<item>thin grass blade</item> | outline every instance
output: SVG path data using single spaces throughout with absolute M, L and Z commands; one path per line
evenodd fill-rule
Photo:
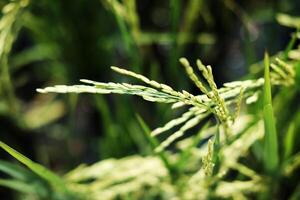
M 46 168 L 39 164 L 32 161 L 31 160 L 15 150 L 4 143 L 0 141 L 0 147 L 12 156 L 23 164 L 25 165 L 31 170 L 51 184 L 53 187 L 59 191 L 63 192 L 67 192 L 67 187 L 66 189 L 65 182 L 61 178 Z
M 264 144 L 264 148 L 263 157 L 265 169 L 267 172 L 271 174 L 275 172 L 278 166 L 279 161 L 278 150 L 277 132 L 276 131 L 275 121 L 272 103 L 271 89 L 270 76 L 270 69 L 269 57 L 267 53 L 265 53 L 264 63 L 265 67 L 265 72 L 264 76 L 265 80 L 264 87 L 263 108 L 263 114 L 265 129 Z

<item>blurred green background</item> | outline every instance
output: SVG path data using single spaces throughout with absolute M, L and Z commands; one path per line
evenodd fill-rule
M 272 54 L 284 48 L 290 39 L 291 29 L 282 27 L 276 23 L 276 14 L 285 13 L 299 16 L 300 2 L 296 0 L 272 0 L 266 1 L 258 0 L 244 1 L 224 0 L 190 0 L 186 1 L 174 0 L 159 1 L 155 0 L 91 0 L 87 1 L 81 0 L 33 0 L 29 2 L 23 0 L 27 5 L 14 23 L 13 45 L 7 54 L 0 55 L 2 68 L 7 65 L 8 73 L 1 69 L 0 114 L 0 131 L 1 139 L 34 160 L 59 173 L 66 172 L 81 163 L 91 163 L 110 157 L 118 158 L 137 153 L 144 155 L 149 153 L 150 147 L 135 116 L 140 115 L 151 128 L 160 126 L 177 114 L 166 105 L 155 105 L 131 96 L 111 95 L 75 95 L 37 94 L 36 88 L 57 84 L 77 84 L 81 78 L 104 82 L 114 81 L 119 82 L 135 82 L 114 73 L 110 69 L 111 65 L 119 66 L 145 75 L 150 78 L 170 85 L 179 90 L 184 89 L 195 94 L 198 92 L 188 80 L 178 62 L 179 57 L 185 57 L 192 61 L 200 57 L 204 63 L 212 65 L 218 84 L 240 78 L 247 74 L 249 66 L 262 59 L 265 48 Z M 0 8 L 4 7 L 10 1 L 0 0 Z M 2 158 L 11 159 L 5 153 L 0 152 Z M 0 188 L 1 193 L 7 193 L 6 189 Z

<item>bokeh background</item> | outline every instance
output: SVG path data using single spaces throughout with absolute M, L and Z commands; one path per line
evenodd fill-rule
M 10 78 L 12 84 L 11 95 L 6 95 L 3 88 L 0 93 L 0 131 L 1 139 L 32 159 L 59 173 L 65 172 L 82 163 L 92 163 L 107 158 L 118 158 L 138 153 L 144 155 L 149 152 L 150 148 L 136 117 L 141 116 L 151 129 L 165 123 L 178 113 L 169 109 L 168 105 L 151 104 L 136 97 L 120 95 L 105 95 L 69 94 L 65 95 L 49 94 L 38 94 L 34 89 L 56 84 L 78 84 L 81 78 L 104 82 L 110 81 L 135 83 L 137 81 L 116 74 L 110 69 L 111 65 L 119 66 L 145 75 L 150 78 L 170 85 L 179 90 L 184 89 L 195 94 L 199 93 L 188 79 L 178 61 L 179 57 L 187 57 L 193 64 L 198 57 L 206 64 L 212 65 L 217 83 L 239 79 L 246 75 L 251 65 L 262 59 L 265 48 L 271 54 L 283 49 L 290 39 L 291 29 L 280 26 L 276 21 L 276 14 L 281 13 L 299 15 L 300 1 L 294 0 L 222 0 L 190 0 L 186 1 L 176 0 L 120 0 L 31 0 L 18 21 L 20 29 L 15 33 L 15 41 L 8 58 L 8 63 Z M 0 152 L 1 158 L 10 159 L 7 154 Z M 1 8 L 10 1 L 0 0 Z M 8 195 L 6 189 L 0 188 L 1 193 Z

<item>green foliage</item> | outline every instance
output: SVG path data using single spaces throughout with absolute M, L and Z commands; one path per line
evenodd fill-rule
M 264 150 L 264 164 L 266 169 L 269 173 L 273 173 L 277 170 L 279 161 L 278 150 L 277 134 L 272 104 L 271 87 L 270 76 L 269 65 L 270 67 L 269 57 L 267 53 L 265 53 L 264 63 L 265 65 L 265 73 L 264 77 L 265 83 L 264 83 L 263 112 L 265 128 Z
M 35 173 L 50 184 L 56 192 L 68 193 L 65 182 L 58 176 L 51 171 L 40 165 L 32 161 L 20 153 L 8 146 L 4 143 L 0 141 L 0 147 L 3 149 L 12 156 L 26 166 Z M 2 183 L 4 185 L 9 185 L 9 187 L 16 188 L 19 190 L 23 187 L 20 186 L 25 183 L 20 183 L 15 181 L 3 180 Z M 31 188 L 26 188 L 29 189 Z
M 217 125 L 209 126 L 216 131 L 207 134 L 215 140 L 210 139 L 207 144 L 205 149 L 206 153 L 202 154 L 201 167 L 190 180 L 181 182 L 186 187 L 194 191 L 190 194 L 197 196 L 199 191 L 189 184 L 196 185 L 204 191 L 203 198 L 211 196 L 223 196 L 228 197 L 237 193 L 241 194 L 245 191 L 250 192 L 264 191 L 263 183 L 263 179 L 248 167 L 238 163 L 238 159 L 251 145 L 262 137 L 263 131 L 259 127 L 259 121 L 251 125 L 250 132 L 249 127 L 239 132 L 234 126 L 232 114 L 229 113 L 229 106 L 235 105 L 240 106 L 242 99 L 249 99 L 264 86 L 264 97 L 263 112 L 265 125 L 264 150 L 264 163 L 268 174 L 274 173 L 278 167 L 279 162 L 277 144 L 277 137 L 273 114 L 271 98 L 271 80 L 274 85 L 292 85 L 295 72 L 293 68 L 281 60 L 277 59 L 278 65 L 271 64 L 273 70 L 270 77 L 268 56 L 266 54 L 265 59 L 265 79 L 260 78 L 256 80 L 249 80 L 226 83 L 223 88 L 218 89 L 214 81 L 211 66 L 205 66 L 198 60 L 197 65 L 203 76 L 206 81 L 206 83 L 200 81 L 187 60 L 183 58 L 179 60 L 186 69 L 187 74 L 203 94 L 203 95 L 196 96 L 184 90 L 182 92 L 176 91 L 170 86 L 153 81 L 142 75 L 120 68 L 112 67 L 113 70 L 121 74 L 133 77 L 145 83 L 148 86 L 138 85 L 132 85 L 125 83 L 104 83 L 87 80 L 80 80 L 91 85 L 78 85 L 70 86 L 60 85 L 37 90 L 38 92 L 45 93 L 51 92 L 60 93 L 92 93 L 109 94 L 111 93 L 137 95 L 148 101 L 172 104 L 173 109 L 185 106 L 191 107 L 181 117 L 172 120 L 162 127 L 156 129 L 151 132 L 151 136 L 155 137 L 180 125 L 180 129 L 163 140 L 159 146 L 156 145 L 157 141 L 150 139 L 156 151 L 160 156 L 170 173 L 175 173 L 176 166 L 171 166 L 165 154 L 160 154 L 175 141 L 182 137 L 186 131 L 197 125 L 211 114 L 215 116 L 217 120 Z M 242 174 L 252 178 L 252 181 L 245 182 L 221 183 L 220 178 L 224 176 L 230 169 L 236 169 Z M 179 155 L 177 166 L 180 168 L 182 161 L 189 153 L 194 145 L 183 149 L 183 153 Z M 237 188 L 229 193 L 225 191 L 228 186 Z M 146 124 L 140 120 L 143 128 L 147 132 Z M 172 180 L 177 182 L 179 177 L 174 176 Z M 181 196 L 185 199 L 185 194 L 183 190 Z M 210 189 L 211 186 L 216 187 L 215 191 Z M 261 186 L 252 188 L 256 184 Z M 235 118 L 239 121 L 240 117 Z M 209 130 L 207 126 L 205 130 Z
M 295 46 L 299 38 L 299 18 L 277 13 L 277 21 L 282 25 L 296 29 L 283 52 L 279 52 L 270 57 L 266 54 L 263 61 L 250 66 L 250 73 L 243 80 L 227 82 L 220 87 L 213 72 L 221 70 L 204 64 L 198 58 L 195 70 L 188 60 L 179 56 L 184 54 L 188 44 L 201 44 L 201 52 L 189 53 L 188 57 L 199 56 L 211 61 L 210 56 L 218 53 L 217 45 L 222 42 L 212 28 L 219 25 L 213 15 L 209 1 L 191 0 L 187 1 L 171 0 L 165 4 L 169 13 L 169 19 L 160 20 L 162 11 L 153 14 L 162 24 L 168 21 L 170 30 L 163 32 L 145 29 L 144 22 L 138 9 L 140 2 L 133 0 L 101 0 L 96 4 L 83 1 L 35 1 L 19 0 L 0 4 L 3 8 L 0 23 L 0 117 L 11 120 L 26 138 L 32 136 L 27 131 L 40 132 L 47 128 L 47 135 L 37 136 L 38 141 L 30 141 L 37 146 L 33 161 L 0 140 L 0 148 L 27 167 L 12 162 L 0 160 L 1 186 L 18 192 L 12 196 L 17 199 L 51 199 L 55 200 L 82 199 L 100 200 L 122 199 L 242 199 L 299 198 L 299 176 L 300 160 L 299 149 L 300 109 L 298 105 L 300 72 L 300 48 Z M 15 78 L 14 73 L 33 62 L 39 67 L 33 69 L 31 75 L 38 77 L 38 85 L 70 82 L 79 76 L 88 76 L 78 85 L 56 85 L 37 90 L 29 103 L 15 95 L 15 90 L 22 90 L 29 81 Z M 245 32 L 245 58 L 247 65 L 256 61 L 252 42 L 258 33 L 250 16 L 235 1 L 227 0 L 220 4 L 241 19 L 242 29 L 237 32 Z M 86 111 L 94 108 L 103 122 L 103 132 L 101 137 L 78 136 L 78 127 L 87 126 Z M 113 82 L 100 82 L 89 80 L 96 72 L 86 67 L 105 65 L 112 62 L 129 64 L 131 70 L 113 66 L 111 70 L 123 76 L 115 78 Z M 84 148 L 90 148 L 87 154 L 97 152 L 97 160 L 90 164 L 80 164 L 72 159 Z M 20 51 L 13 48 L 21 30 L 25 31 L 33 45 Z M 123 94 L 141 97 L 155 105 L 132 103 L 136 99 L 127 99 L 120 96 L 112 101 L 98 94 Z M 152 44 L 166 47 L 166 61 L 156 60 L 149 49 Z M 53 167 L 49 155 L 62 154 L 61 158 L 72 164 L 62 169 Z M 67 141 L 60 150 L 44 150 L 44 141 Z M 86 21 L 79 17 L 73 19 L 71 14 L 83 10 L 90 14 L 90 9 L 95 9 L 99 15 L 94 15 Z M 255 13 L 268 23 L 276 13 L 273 9 L 269 15 L 262 9 L 263 14 Z M 78 93 L 90 93 L 96 108 L 87 106 L 90 99 L 83 97 Z M 135 114 L 139 107 L 149 107 L 151 118 L 148 113 Z M 195 32 L 198 21 L 205 27 L 201 33 Z M 61 118 L 63 124 L 67 120 L 61 116 L 67 116 L 68 126 L 53 121 Z M 93 52 L 84 50 L 95 43 Z M 164 124 L 152 130 L 152 123 Z M 101 68 L 102 78 L 106 78 L 105 68 Z M 164 123 L 170 116 L 174 112 L 177 116 Z M 120 35 L 110 34 L 116 27 Z M 87 144 L 77 140 L 81 139 L 92 140 Z M 141 82 L 129 84 L 128 78 Z M 162 71 L 159 67 L 161 61 L 166 66 Z M 45 16 L 36 11 L 44 8 Z M 187 77 L 191 80 L 194 85 L 189 87 Z M 171 77 L 172 81 L 166 80 L 167 84 L 160 81 Z M 143 68 L 145 64 L 150 65 L 150 70 Z M 188 77 L 180 76 L 184 70 Z M 284 193 L 288 182 L 288 194 Z M 114 53 L 121 58 L 116 61 Z M 99 27 L 96 32 L 90 27 Z M 88 39 L 83 41 L 81 33 Z M 177 67 L 179 61 L 183 69 Z M 77 121 L 77 111 L 81 117 Z M 61 92 L 68 95 L 55 95 Z M 99 11 L 97 4 L 103 6 Z M 149 74 L 148 78 L 141 73 Z
M 1 96 L 3 96 L 8 108 L 4 108 L 9 110 L 10 114 L 14 117 L 18 111 L 16 99 L 14 92 L 13 85 L 11 80 L 10 75 L 8 64 L 8 57 L 10 52 L 12 48 L 13 42 L 14 42 L 21 27 L 21 23 L 17 20 L 24 15 L 25 8 L 28 6 L 29 0 L 23 0 L 16 2 L 12 2 L 4 6 L 2 10 L 3 15 L 0 21 L 0 66 L 1 64 L 0 71 L 0 78 L 1 88 L 0 92 Z

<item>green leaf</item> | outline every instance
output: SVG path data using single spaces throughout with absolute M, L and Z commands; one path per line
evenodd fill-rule
M 38 189 L 35 184 L 30 184 L 16 180 L 10 179 L 12 180 L 0 179 L 0 186 L 2 186 L 15 190 L 19 192 L 34 194 L 37 194 L 38 191 L 36 190 Z
M 293 151 L 294 143 L 296 136 L 295 128 L 295 124 L 294 122 L 290 122 L 292 123 L 290 124 L 287 132 L 285 137 L 284 144 L 284 157 L 285 159 L 291 156 L 291 155 Z
M 150 143 L 153 150 L 158 146 L 159 146 L 159 143 L 155 137 L 151 137 L 150 133 L 151 131 L 150 129 L 141 117 L 137 114 L 136 113 L 136 117 L 141 127 L 142 128 L 147 139 Z M 160 158 L 168 170 L 173 170 L 173 166 L 170 163 L 165 153 L 165 152 L 162 151 L 157 153 Z
M 213 173 L 213 175 L 216 175 L 219 169 L 220 165 L 220 154 L 219 154 L 221 146 L 220 141 L 220 130 L 218 127 L 218 130 L 215 135 L 213 146 L 213 156 L 212 160 L 214 164 Z
M 270 68 L 269 57 L 267 53 L 265 53 L 264 63 L 265 67 L 265 71 L 264 76 L 265 80 L 264 85 L 263 109 L 263 115 L 265 128 L 264 145 L 263 159 L 265 168 L 268 173 L 273 174 L 276 170 L 278 166 L 279 161 L 278 150 L 278 146 L 277 135 L 274 116 L 272 102 L 271 90 L 270 75 Z
M 32 173 L 34 172 L 28 171 L 28 170 L 23 168 L 18 165 L 6 161 L 0 160 L 0 171 L 7 174 L 16 179 L 24 181 L 26 180 L 33 179 L 36 175 Z
M 67 188 L 66 188 L 64 180 L 46 168 L 39 164 L 32 161 L 28 158 L 23 155 L 10 147 L 1 141 L 0 142 L 0 147 L 16 159 L 25 165 L 31 170 L 42 178 L 44 179 L 55 189 L 62 192 L 67 192 Z
M 292 37 L 289 42 L 283 53 L 283 60 L 287 60 L 288 58 L 288 53 L 292 50 L 295 45 L 295 44 L 297 41 L 297 36 L 299 33 L 299 29 L 298 27 L 296 32 L 292 34 Z

